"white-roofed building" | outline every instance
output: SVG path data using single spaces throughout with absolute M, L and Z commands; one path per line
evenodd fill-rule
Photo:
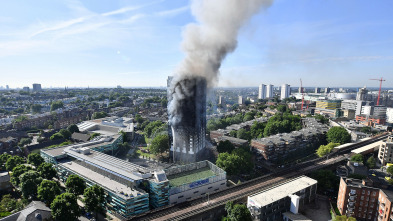
M 248 196 L 247 207 L 250 211 L 253 217 L 253 220 L 261 220 L 268 221 L 283 220 L 283 213 L 290 211 L 294 214 L 298 214 L 303 208 L 304 204 L 306 204 L 314 201 L 316 196 L 317 185 L 317 181 L 306 176 L 302 176 L 295 178 L 267 189 L 261 192 Z

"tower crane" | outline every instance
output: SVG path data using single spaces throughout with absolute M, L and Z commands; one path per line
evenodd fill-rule
M 382 82 L 385 81 L 387 81 L 381 77 L 381 79 L 368 79 L 371 80 L 375 80 L 380 81 L 379 92 L 378 94 L 377 105 L 379 105 L 380 96 L 381 92 Z

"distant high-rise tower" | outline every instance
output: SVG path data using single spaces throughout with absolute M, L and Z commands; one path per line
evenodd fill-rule
M 265 99 L 266 97 L 266 85 L 262 84 L 259 85 L 258 95 L 258 99 Z
M 244 103 L 243 96 L 238 96 L 238 103 L 239 105 L 243 105 Z
M 315 88 L 315 93 L 320 93 L 320 88 L 318 87 Z
M 220 95 L 219 97 L 219 101 L 218 104 L 223 105 L 225 101 L 224 100 L 223 96 Z
M 9 90 L 9 85 L 6 85 L 6 90 Z
M 328 87 L 325 88 L 325 92 L 326 94 L 330 93 L 330 88 Z
M 266 91 L 266 98 L 273 98 L 273 85 L 269 84 L 268 86 L 267 84 Z
M 201 77 L 191 77 L 174 82 L 173 78 L 169 77 L 167 82 L 168 84 L 168 103 L 170 144 L 170 155 L 174 162 L 186 163 L 200 161 L 200 153 L 204 150 L 206 141 L 205 137 L 206 133 L 206 99 L 207 83 L 205 78 Z M 184 93 L 180 95 L 179 93 Z
M 356 100 L 365 101 L 367 100 L 367 96 L 368 90 L 367 91 L 366 87 L 362 87 L 364 88 L 360 88 L 357 94 L 356 99 Z
M 281 87 L 281 99 L 284 99 L 289 97 L 290 93 L 290 85 L 286 84 L 283 84 Z
M 30 88 L 26 86 L 24 88 L 23 86 L 23 91 L 28 92 L 30 91 Z
M 42 84 L 34 83 L 33 86 L 33 91 L 41 91 L 42 90 L 41 85 Z

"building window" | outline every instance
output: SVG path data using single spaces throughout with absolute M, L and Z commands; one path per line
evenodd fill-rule
M 362 190 L 362 194 L 365 194 L 365 190 Z
M 374 196 L 376 196 L 376 192 L 375 191 L 371 194 Z
M 177 198 L 179 199 L 185 197 L 182 195 Z
M 364 196 L 361 196 L 361 200 L 364 200 Z

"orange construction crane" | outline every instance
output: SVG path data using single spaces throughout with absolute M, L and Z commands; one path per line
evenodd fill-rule
M 380 96 L 381 92 L 382 82 L 387 80 L 384 80 L 381 76 L 381 79 L 368 79 L 371 80 L 375 80 L 380 81 L 379 93 L 378 94 L 377 105 L 379 105 Z
M 304 93 L 302 85 L 302 81 L 300 77 L 301 88 L 300 86 L 300 93 L 302 93 L 302 100 L 301 109 L 303 112 L 304 98 Z

